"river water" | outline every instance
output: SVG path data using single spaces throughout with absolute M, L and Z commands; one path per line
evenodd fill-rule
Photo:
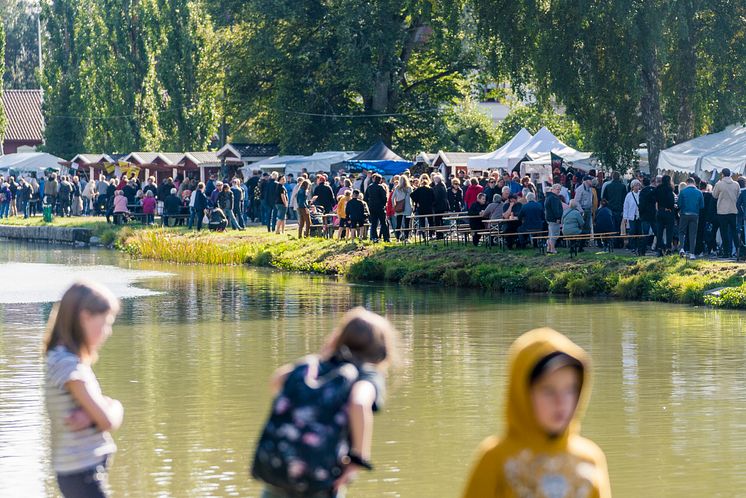
M 0 497 L 56 496 L 56 486 L 49 462 L 49 435 L 42 395 L 43 365 L 40 349 L 45 322 L 52 305 L 74 274 L 103 280 L 125 298 L 123 310 L 95 368 L 105 393 L 122 401 L 126 411 L 124 426 L 114 435 L 119 448 L 109 480 L 115 497 L 156 497 L 258 496 L 260 486 L 247 476 L 255 440 L 269 408 L 268 377 L 277 366 L 318 349 L 341 312 L 357 304 L 388 315 L 402 333 L 403 362 L 390 378 L 390 395 L 384 412 L 376 417 L 373 458 L 377 471 L 361 476 L 348 493 L 352 497 L 457 497 L 478 442 L 501 428 L 507 348 L 521 332 L 547 324 L 565 333 L 589 351 L 594 361 L 594 391 L 582 431 L 606 450 L 615 497 L 733 496 L 746 494 L 746 395 L 744 313 L 658 304 L 556 299 L 504 298 L 471 292 L 356 285 L 331 279 L 235 267 L 173 266 L 169 264 L 134 261 L 113 252 L 26 245 L 0 241 Z

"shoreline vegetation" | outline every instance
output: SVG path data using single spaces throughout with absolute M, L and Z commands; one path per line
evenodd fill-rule
M 184 228 L 150 228 L 137 225 L 117 226 L 93 219 L 56 218 L 52 226 L 88 228 L 101 245 L 114 248 L 134 257 L 183 264 L 247 265 L 293 271 L 342 276 L 353 282 L 399 283 L 405 285 L 437 285 L 446 287 L 480 289 L 503 294 L 524 294 L 567 295 L 571 297 L 602 296 L 626 300 L 655 301 L 738 309 L 746 309 L 746 265 L 705 259 L 690 261 L 676 256 L 638 258 L 621 249 L 612 255 L 591 249 L 571 259 L 566 250 L 555 256 L 539 255 L 534 249 L 505 251 L 495 248 L 466 246 L 453 244 L 444 248 L 441 243 L 419 244 L 372 243 L 368 241 L 335 240 L 319 238 L 298 239 L 293 235 L 268 234 L 264 227 L 250 227 L 244 232 L 231 231 L 219 233 L 188 231 Z M 38 219 L 4 219 L 2 224 L 17 226 L 50 226 Z

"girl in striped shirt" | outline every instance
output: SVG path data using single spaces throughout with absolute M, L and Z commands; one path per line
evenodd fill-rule
M 110 433 L 122 424 L 123 410 L 120 402 L 103 395 L 97 379 L 91 367 L 97 359 L 98 351 L 111 333 L 111 328 L 119 309 L 119 301 L 106 289 L 90 282 L 79 282 L 69 288 L 51 313 L 44 345 L 46 356 L 45 399 L 51 427 L 52 464 L 63 496 L 83 498 L 108 496 L 106 487 L 107 465 L 116 448 Z

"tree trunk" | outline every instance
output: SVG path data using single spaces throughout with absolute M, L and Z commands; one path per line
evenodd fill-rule
M 679 66 L 676 72 L 678 81 L 676 91 L 678 98 L 678 127 L 676 139 L 678 143 L 694 138 L 695 131 L 693 105 L 693 100 L 696 89 L 696 73 L 697 59 L 695 51 L 696 36 L 693 17 L 695 8 L 692 1 L 680 1 L 679 20 L 679 34 L 677 46 L 677 62 Z
M 659 21 L 660 12 L 652 5 L 646 2 L 646 7 L 638 11 L 637 21 L 640 31 L 640 47 L 642 88 L 641 109 L 643 125 L 647 143 L 649 167 L 651 176 L 657 175 L 657 169 L 659 154 L 665 143 L 663 128 L 663 118 L 660 101 L 661 89 L 659 68 L 658 45 L 659 35 L 658 26 L 650 25 Z

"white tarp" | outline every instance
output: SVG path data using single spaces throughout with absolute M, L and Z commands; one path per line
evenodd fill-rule
M 359 154 L 356 152 L 334 151 L 329 151 L 325 152 L 317 152 L 309 156 L 303 157 L 286 162 L 285 174 L 293 174 L 296 178 L 305 170 L 310 173 L 315 173 L 321 171 L 330 173 L 332 165 L 346 161 Z
M 0 156 L 0 171 L 7 171 L 12 169 L 20 173 L 26 173 L 35 172 L 40 174 L 49 168 L 60 170 L 60 162 L 64 162 L 64 160 L 51 154 L 38 152 L 31 153 L 17 153 Z
M 262 171 L 284 171 L 286 163 L 291 160 L 305 157 L 298 155 L 288 155 L 284 156 L 275 156 L 258 161 L 239 168 L 245 178 L 249 178 L 252 176 L 252 172 L 257 170 Z
M 733 161 L 737 164 L 737 147 L 732 147 L 746 139 L 746 126 L 731 126 L 720 132 L 702 136 L 693 139 L 673 146 L 659 153 L 658 169 L 663 170 L 681 172 L 693 174 L 698 173 L 703 169 L 703 157 L 708 156 L 712 159 L 707 161 L 708 171 L 717 169 L 716 157 L 720 162 Z
M 532 139 L 532 135 L 523 127 L 514 137 L 497 150 L 490 153 L 469 158 L 467 162 L 467 171 L 497 169 L 499 168 L 508 169 L 508 157 L 515 151 L 521 148 Z
M 586 170 L 591 169 L 591 153 L 577 151 L 573 148 L 565 144 L 561 141 L 545 127 L 542 127 L 530 141 L 526 143 L 523 147 L 514 151 L 508 158 L 508 169 L 512 169 L 520 162 L 526 158 L 534 165 L 551 164 L 551 155 L 553 154 L 562 158 L 565 162 L 572 163 L 575 168 Z
M 733 131 L 733 136 L 740 139 L 736 143 L 716 150 L 703 156 L 701 162 L 701 170 L 710 172 L 715 171 L 719 172 L 724 168 L 729 168 L 732 173 L 746 174 L 746 127 L 741 127 Z
M 315 173 L 319 171 L 330 172 L 331 166 L 338 163 L 348 160 L 357 155 L 355 152 L 329 151 L 315 153 L 310 156 L 295 155 L 275 156 L 256 162 L 240 168 L 245 178 L 249 178 L 254 170 L 271 171 L 280 171 L 287 175 L 292 174 L 296 178 L 301 174 L 304 169 L 310 173 Z

